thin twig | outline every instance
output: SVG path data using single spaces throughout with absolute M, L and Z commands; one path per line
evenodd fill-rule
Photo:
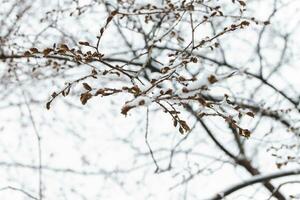
M 10 186 L 7 186 L 2 188 L 1 187 L 0 191 L 8 190 L 12 190 L 17 191 L 22 193 L 28 197 L 32 199 L 39 200 L 37 197 L 35 197 L 29 193 L 22 189 Z
M 153 151 L 148 141 L 149 123 L 149 109 L 147 106 L 146 117 L 146 128 L 145 137 L 145 141 L 149 150 L 151 156 L 154 163 L 156 167 L 155 173 L 158 173 L 159 169 L 158 163 L 157 162 L 155 158 L 154 157 Z

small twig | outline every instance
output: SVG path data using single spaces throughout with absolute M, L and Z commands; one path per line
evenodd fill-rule
M 270 200 L 274 195 L 278 190 L 279 192 L 279 189 L 285 185 L 290 184 L 300 184 L 300 181 L 287 181 L 289 182 L 285 182 L 279 185 L 276 189 L 275 191 L 274 189 L 274 191 L 267 200 Z
M 155 173 L 158 173 L 159 171 L 159 167 L 157 162 L 155 158 L 154 157 L 153 151 L 148 141 L 149 123 L 149 109 L 147 106 L 146 117 L 146 128 L 145 137 L 145 141 L 149 150 L 151 156 L 154 163 L 156 167 Z
M 8 190 L 12 190 L 17 191 L 22 193 L 28 197 L 32 199 L 39 200 L 37 197 L 35 197 L 24 190 L 22 189 L 10 186 L 7 186 L 2 188 L 1 187 L 0 191 Z

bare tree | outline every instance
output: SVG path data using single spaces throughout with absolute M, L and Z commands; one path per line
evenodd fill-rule
M 300 156 L 299 152 L 300 98 L 297 86 L 297 57 L 299 53 L 297 47 L 299 28 L 298 14 L 299 2 L 284 0 L 251 1 L 171 0 L 141 1 L 128 0 L 108 1 L 92 1 L 69 0 L 48 2 L 41 0 L 35 2 L 3 0 L 1 15 L 0 59 L 1 73 L 1 118 L 4 122 L 2 128 L 3 135 L 1 152 L 5 159 L 0 162 L 1 170 L 8 177 L 0 192 L 13 191 L 30 199 L 72 199 L 123 198 L 164 199 L 166 194 L 171 199 L 246 199 L 299 199 Z M 166 175 L 168 184 L 160 186 L 166 189 L 166 193 L 158 192 L 161 188 L 151 189 L 151 185 L 159 185 Z M 56 184 L 52 177 L 67 183 Z M 19 173 L 25 176 L 18 177 L 13 173 Z M 12 130 L 15 135 L 7 135 Z M 33 157 L 24 159 L 28 154 Z M 117 189 L 120 193 L 111 193 Z

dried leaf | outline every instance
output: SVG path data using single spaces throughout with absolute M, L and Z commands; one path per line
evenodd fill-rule
M 141 106 L 145 104 L 145 100 L 141 100 L 140 102 L 139 100 L 139 105 Z
M 212 84 L 218 81 L 216 77 L 217 76 L 211 75 L 208 77 L 208 82 L 209 80 L 210 84 Z
M 241 6 L 246 6 L 246 3 L 244 1 L 240 0 L 238 1 Z
M 83 86 L 86 90 L 91 91 L 93 89 L 86 83 L 82 83 Z
M 173 123 L 173 124 L 175 128 L 178 124 L 177 119 L 176 121 L 175 119 Z
M 170 70 L 170 67 L 165 67 L 160 70 L 161 72 L 161 73 L 165 74 L 166 73 Z
M 31 56 L 31 53 L 29 51 L 25 51 L 24 54 L 24 56 L 29 57 Z
M 86 104 L 88 100 L 92 98 L 92 94 L 88 92 L 86 93 L 81 94 L 80 100 L 83 105 L 85 105 Z
M 133 108 L 134 107 L 126 106 L 128 105 L 125 106 L 122 108 L 121 113 L 125 115 L 126 116 L 129 110 Z
M 48 111 L 50 108 L 51 101 L 50 101 L 46 103 L 46 107 Z
M 179 127 L 179 132 L 182 134 L 184 134 L 183 128 L 181 127 Z
M 38 53 L 39 52 L 37 48 L 30 48 L 30 51 L 33 53 Z
M 254 118 L 255 114 L 252 112 L 247 112 L 246 114 L 249 116 Z
M 62 49 L 66 51 L 70 49 L 69 48 L 66 44 L 61 44 L 60 47 L 60 49 Z
M 85 46 L 90 46 L 89 42 L 79 41 L 79 44 Z
M 51 52 L 54 50 L 50 48 L 47 48 L 43 50 L 43 53 L 44 57 L 48 56 L 50 53 Z

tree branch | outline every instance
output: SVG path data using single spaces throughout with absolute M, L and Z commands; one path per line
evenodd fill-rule
M 281 172 L 274 173 L 267 175 L 260 176 L 256 176 L 251 179 L 247 180 L 243 182 L 230 187 L 223 191 L 218 193 L 217 195 L 211 198 L 211 200 L 219 200 L 232 193 L 249 186 L 258 183 L 264 183 L 273 179 L 279 178 L 287 176 L 296 175 L 300 174 L 300 168 L 298 169 Z

